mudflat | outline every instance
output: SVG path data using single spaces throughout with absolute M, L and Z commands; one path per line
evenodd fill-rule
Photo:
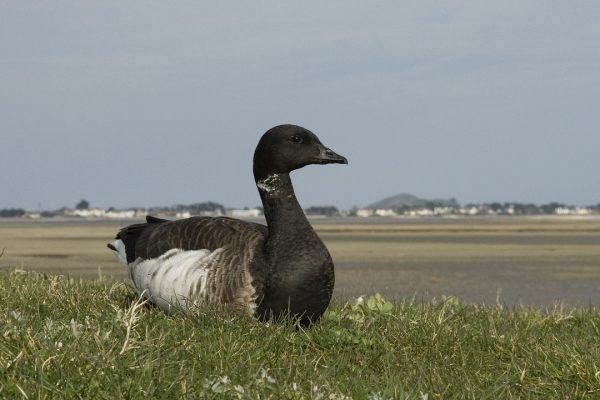
M 509 306 L 521 304 L 548 308 L 559 302 L 569 306 L 600 306 L 600 217 L 500 217 L 478 218 L 470 217 L 453 219 L 433 218 L 417 219 L 353 218 L 315 219 L 313 225 L 330 250 L 336 267 L 336 297 L 343 298 L 378 292 L 389 298 L 414 298 L 419 302 L 452 295 L 465 302 L 494 304 L 498 301 Z M 134 221 L 87 221 L 81 220 L 37 221 L 0 219 L 0 252 L 5 249 L 0 261 L 0 269 L 21 269 L 86 278 L 96 278 L 100 275 L 125 280 L 125 274 L 106 245 L 120 228 Z

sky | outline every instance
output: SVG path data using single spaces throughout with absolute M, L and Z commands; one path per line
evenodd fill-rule
M 363 206 L 387 196 L 405 192 L 426 198 L 455 198 L 460 202 L 512 201 L 542 203 L 556 201 L 578 205 L 600 204 L 600 1 L 347 1 L 310 1 L 293 4 L 277 1 L 230 2 L 214 1 L 0 1 L 0 208 L 21 207 L 32 210 L 72 207 L 82 198 L 99 207 L 144 207 L 216 201 L 236 208 L 261 204 L 252 176 L 252 153 L 262 133 L 280 123 L 294 123 L 314 131 L 326 145 L 349 159 L 349 165 L 308 166 L 291 174 L 301 205 Z

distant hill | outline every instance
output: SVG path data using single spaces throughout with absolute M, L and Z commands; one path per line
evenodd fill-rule
M 447 199 L 423 199 L 407 193 L 402 193 L 397 195 L 385 198 L 381 200 L 368 205 L 367 208 L 374 209 L 396 209 L 409 208 L 424 207 L 433 204 L 436 206 L 459 206 L 455 198 Z

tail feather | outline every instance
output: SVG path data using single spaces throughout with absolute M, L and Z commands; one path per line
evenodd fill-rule
M 146 218 L 147 223 L 152 224 L 166 222 L 170 221 L 165 219 L 155 217 L 153 216 L 147 215 Z
M 120 246 L 115 246 L 115 242 L 119 240 L 124 244 L 127 264 L 133 262 L 136 258 L 135 250 L 136 244 L 141 234 L 146 230 L 160 223 L 168 222 L 168 220 L 158 218 L 150 216 L 146 216 L 146 223 L 133 224 L 123 228 L 119 231 L 115 237 L 116 241 L 110 243 L 106 246 L 113 251 L 120 252 L 118 248 Z

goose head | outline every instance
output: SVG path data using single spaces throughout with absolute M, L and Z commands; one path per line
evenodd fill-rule
M 296 125 L 287 124 L 273 127 L 262 136 L 256 148 L 254 155 L 254 175 L 257 180 L 273 174 L 287 173 L 310 164 L 328 164 L 332 163 L 347 164 L 347 159 L 323 145 L 316 135 L 304 128 Z

